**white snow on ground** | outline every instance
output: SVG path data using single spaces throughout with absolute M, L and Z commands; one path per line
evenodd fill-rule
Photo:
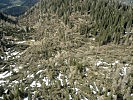
M 85 98 L 80 100 L 88 100 L 88 98 L 84 97 Z
M 39 70 L 36 74 L 38 74 L 42 72 L 43 72 L 43 70 Z
M 18 51 L 11 52 L 9 51 L 7 52 L 3 52 L 7 55 L 4 57 L 4 60 L 8 60 L 10 57 L 15 56 L 16 56 L 16 58 L 20 57 L 16 55 L 20 54 L 19 53 Z
M 121 71 L 123 72 L 119 73 L 122 77 L 123 76 L 127 74 L 127 67 L 122 67 Z
M 7 66 L 4 66 L 0 69 L 3 69 Z
M 28 41 L 19 41 L 15 43 L 17 44 L 22 44 L 30 42 L 35 42 L 35 40 L 32 40 Z
M 119 61 L 117 60 L 114 62 L 110 64 L 104 61 L 103 60 L 102 58 L 101 60 L 97 61 L 95 65 L 99 67 L 99 66 L 108 65 L 106 66 L 113 65 L 113 66 L 119 63 Z M 107 68 L 109 67 L 102 67 L 106 69 Z M 127 64 L 124 66 L 128 66 L 128 64 Z
M 104 86 L 102 89 L 102 92 L 106 91 L 106 88 Z
M 94 81 L 94 85 L 96 89 L 96 91 L 99 91 L 98 87 L 97 87 L 95 82 Z
M 113 66 L 119 63 L 119 61 L 117 60 L 113 63 L 112 64 Z
M 16 51 L 13 52 L 9 55 L 14 56 L 15 56 L 20 53 Z
M 45 82 L 46 86 L 48 86 L 49 85 L 49 81 L 48 77 L 44 77 L 43 81 Z
M 30 75 L 26 76 L 29 78 L 34 78 L 34 74 Z
M 5 98 L 1 97 L 0 98 L 1 99 L 3 100 Z
M 66 59 L 65 58 L 64 62 L 67 66 L 68 63 L 68 60 Z
M 27 96 L 26 98 L 22 99 L 25 100 L 29 100 Z
M 90 85 L 90 89 L 94 89 L 92 85 Z
M 10 67 L 14 69 L 12 70 L 17 73 L 21 70 L 20 69 L 24 68 L 21 66 L 19 66 L 19 67 L 14 64 L 15 65 L 10 65 Z
M 17 84 L 20 82 L 15 80 L 13 81 L 11 82 Z
M 28 88 L 29 87 L 25 87 L 24 91 L 25 89 L 25 92 Z
M 125 67 L 129 66 L 129 64 L 125 64 Z
M 90 88 L 94 94 L 98 93 L 96 92 L 94 87 L 91 85 L 90 84 Z
M 15 67 L 17 65 L 10 65 L 10 67 Z
M 86 71 L 89 71 L 89 68 L 86 67 Z
M 35 40 L 31 40 L 29 41 L 35 42 Z
M 1 79 L 11 76 L 12 72 L 5 71 L 5 72 L 0 74 L 0 78 L 3 78 Z
M 96 94 L 97 92 L 93 90 L 93 93 Z
M 69 83 L 68 78 L 69 77 L 65 76 L 65 80 L 68 86 Z
M 16 44 L 22 44 L 26 42 L 27 41 L 18 41 L 20 42 L 16 42 Z
M 13 51 L 15 52 L 5 52 L 6 55 L 11 56 L 15 56 L 20 53 L 17 51 Z
M 75 88 L 76 92 L 76 95 L 78 93 L 79 89 L 77 88 Z
M 33 81 L 31 85 L 29 86 L 34 87 L 41 87 L 41 84 L 39 82 Z
M 95 38 L 92 38 L 93 41 L 95 41 Z
M 8 60 L 11 56 L 9 55 L 7 56 L 6 56 L 4 60 Z
M 128 74 L 127 73 L 127 67 L 124 67 L 122 68 L 123 74 L 124 75 Z
M 60 81 L 62 86 L 63 86 L 63 79 L 62 81 L 61 76 L 63 76 L 63 74 L 59 73 L 59 76 L 57 77 Z
M 13 71 L 17 73 L 19 72 L 19 69 L 18 68 L 14 68 Z
M 40 67 L 42 65 L 37 65 L 37 67 Z
M 3 61 L 4 57 L 2 56 L 0 56 L 0 57 Z
M 8 92 L 8 89 L 7 89 L 3 92 L 6 93 Z
M 102 63 L 102 61 L 98 61 L 97 63 L 96 61 L 96 66 L 100 66 Z
M 107 96 L 110 96 L 111 93 L 109 92 L 107 92 Z
M 23 69 L 23 67 L 21 66 L 19 66 L 19 69 Z
M 77 88 L 73 88 L 71 89 L 75 90 L 76 94 L 78 93 L 79 89 Z
M 25 53 L 25 51 L 24 51 L 20 53 L 19 53 L 18 57 L 19 57 Z
M 7 81 L 1 80 L 0 79 L 0 83 L 1 85 L 5 83 Z
M 11 53 L 9 52 L 3 52 L 7 55 L 9 55 Z
M 109 65 L 108 63 L 100 60 L 101 61 L 97 61 L 95 65 L 98 66 Z
M 69 100 L 72 100 L 72 97 L 69 93 Z

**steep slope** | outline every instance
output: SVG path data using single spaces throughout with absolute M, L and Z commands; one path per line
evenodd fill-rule
M 10 0 L 0 0 L 0 3 L 6 4 L 10 4 L 11 3 Z
M 0 95 L 4 100 L 8 100 L 8 98 L 16 99 L 29 99 L 31 100 L 36 99 L 45 100 L 49 99 L 54 100 L 54 99 L 61 100 L 97 100 L 110 100 L 114 99 L 121 100 L 126 99 L 132 100 L 133 96 L 133 58 L 133 45 L 116 45 L 111 43 L 113 40 L 108 41 L 103 38 L 99 41 L 109 42 L 105 45 L 99 46 L 99 43 L 94 40 L 97 39 L 103 35 L 101 29 L 107 30 L 103 28 L 108 24 L 101 22 L 101 26 L 97 26 L 96 18 L 99 22 L 101 21 L 98 16 L 101 16 L 101 10 L 96 17 L 96 11 L 95 4 L 97 0 L 84 0 L 80 2 L 77 0 L 43 0 L 37 4 L 23 16 L 19 18 L 21 18 L 18 22 L 20 26 L 26 27 L 26 33 L 28 32 L 32 35 L 31 40 L 22 39 L 21 41 L 17 41 L 16 44 L 21 45 L 29 45 L 26 49 L 20 51 L 17 55 L 13 56 L 17 62 L 13 63 L 10 63 L 8 67 L 3 67 L 4 70 L 0 74 L 2 77 L 0 81 L 1 83 Z M 112 8 L 114 7 L 114 1 L 111 7 L 109 2 L 104 2 L 104 0 L 98 0 L 97 7 L 100 2 Z M 90 10 L 84 11 L 82 7 L 86 7 L 85 4 L 90 4 L 91 1 L 92 5 L 87 5 Z M 117 19 L 115 19 L 118 23 L 122 22 Z M 112 24 L 106 27 L 113 27 Z M 103 16 L 107 17 L 103 11 Z M 108 32 L 103 34 L 108 36 Z M 101 17 L 105 20 L 107 18 Z M 117 24 L 115 23 L 115 24 L 117 28 Z M 94 7 L 93 9 L 90 7 Z M 130 36 L 125 38 L 129 38 Z M 8 68 L 8 70 L 4 69 Z
M 0 0 L 0 11 L 2 11 L 2 12 L 7 14 L 10 15 L 15 16 L 19 16 L 23 14 L 35 4 L 40 0 Z
M 89 15 L 91 18 L 91 20 L 87 21 L 87 19 L 84 19 L 88 22 L 93 24 L 94 25 L 90 25 L 87 23 L 86 22 L 81 24 L 79 30 L 81 34 L 86 35 L 86 37 L 88 37 L 92 36 L 96 37 L 96 41 L 98 41 L 100 45 L 106 44 L 110 42 L 114 42 L 115 44 L 119 44 L 128 43 L 130 46 L 132 43 L 133 26 L 132 28 L 133 20 L 133 10 L 132 6 L 129 6 L 122 3 L 117 0 L 118 1 L 110 0 L 91 0 L 84 0 L 81 2 L 80 2 L 77 0 L 71 2 L 66 0 L 67 1 L 54 0 L 50 2 L 47 0 L 44 1 L 42 0 L 42 5 L 38 6 L 38 9 L 43 9 L 37 12 L 34 12 L 35 16 L 29 16 L 29 17 L 27 21 L 28 24 L 28 20 L 31 20 L 35 18 L 33 17 L 40 17 L 42 16 L 41 13 L 43 14 L 44 13 L 48 11 L 49 11 L 49 13 L 53 12 L 61 18 L 65 24 L 69 25 L 69 27 L 72 27 L 72 23 L 73 24 L 69 19 L 72 13 L 78 12 L 82 14 L 84 16 Z M 29 23 L 33 22 L 35 21 L 29 21 Z
M 0 20 L 3 21 L 8 22 L 13 24 L 17 24 L 17 18 L 12 16 L 10 16 L 0 12 Z

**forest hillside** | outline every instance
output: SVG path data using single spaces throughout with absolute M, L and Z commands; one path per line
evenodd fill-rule
M 4 14 L 4 19 L 1 18 L 0 34 L 2 34 L 0 38 L 1 48 L 0 55 L 0 99 L 5 100 L 51 100 L 121 100 L 133 100 L 133 7 L 127 3 L 126 4 L 117 0 L 41 0 L 24 14 L 20 16 L 15 19 L 15 23 L 11 23 L 12 17 L 10 18 Z

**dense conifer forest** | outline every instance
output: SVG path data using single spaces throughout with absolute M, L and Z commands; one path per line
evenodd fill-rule
M 127 0 L 127 2 L 122 0 L 39 0 L 38 2 L 22 15 L 18 17 L 7 15 L 0 12 L 0 99 L 3 100 L 132 100 L 133 98 L 133 11 L 132 0 Z

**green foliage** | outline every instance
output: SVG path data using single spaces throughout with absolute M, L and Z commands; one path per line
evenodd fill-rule
M 125 5 L 117 1 L 111 0 L 83 0 L 81 3 L 80 0 L 59 0 L 51 0 L 51 2 L 47 2 L 50 0 L 45 0 L 43 2 L 48 3 L 47 6 L 44 6 L 44 9 L 51 8 L 50 10 L 53 12 L 58 12 L 56 13 L 59 17 L 63 17 L 63 20 L 65 24 L 69 24 L 69 15 L 70 17 L 72 13 L 76 12 L 80 12 L 82 16 L 83 15 L 86 14 L 90 14 L 92 19 L 95 23 L 95 27 L 93 31 L 93 36 L 94 34 L 97 38 L 97 42 L 98 40 L 101 45 L 103 44 L 107 44 L 109 42 L 113 42 L 117 44 L 119 44 L 122 39 L 124 43 L 124 39 L 122 37 L 125 33 L 126 30 L 131 31 L 132 24 L 133 18 L 133 10 L 131 6 Z M 88 25 L 84 24 L 86 25 L 81 25 L 80 32 L 82 34 L 86 35 L 86 37 L 88 37 L 87 34 L 91 33 L 89 31 Z

